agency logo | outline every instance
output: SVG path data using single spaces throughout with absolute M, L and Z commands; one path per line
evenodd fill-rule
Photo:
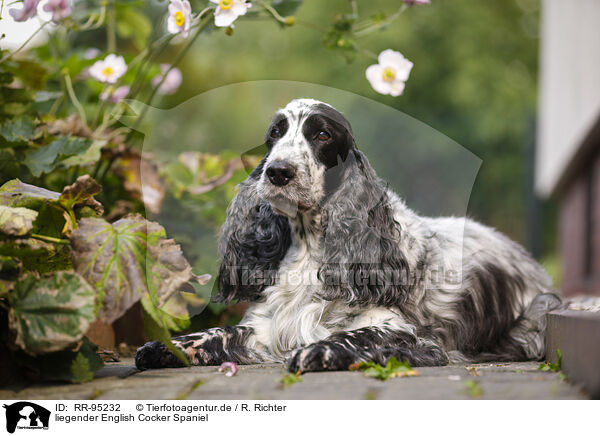
M 23 401 L 8 405 L 4 405 L 6 417 L 6 428 L 9 433 L 14 433 L 16 429 L 28 429 L 26 430 L 42 429 L 47 430 L 49 425 L 49 420 L 51 412 L 43 407 L 31 402 Z

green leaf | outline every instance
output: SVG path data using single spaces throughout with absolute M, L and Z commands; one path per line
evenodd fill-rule
M 0 189 L 0 205 L 15 207 L 25 207 L 33 209 L 37 209 L 46 204 L 57 204 L 60 197 L 59 193 L 21 182 L 19 179 L 14 179 L 5 183 Z
M 188 304 L 199 303 L 202 307 L 206 307 L 206 301 L 195 294 L 179 292 L 171 296 L 161 308 L 162 311 L 169 316 L 164 318 L 166 327 L 170 330 L 179 331 L 189 328 L 191 324 L 188 311 Z
M 482 388 L 479 384 L 479 383 L 473 380 L 466 380 L 464 383 L 465 390 L 468 396 L 472 398 L 480 397 L 482 396 L 484 392 Z
M 88 138 L 64 136 L 43 147 L 35 150 L 31 150 L 26 153 L 25 158 L 23 162 L 35 177 L 39 177 L 44 173 L 48 173 L 60 166 L 67 168 L 69 165 L 65 162 L 67 158 L 84 153 L 90 148 L 92 141 Z
M 15 357 L 19 365 L 26 368 L 31 378 L 49 381 L 58 381 L 78 383 L 90 380 L 90 376 L 104 365 L 102 360 L 96 353 L 98 347 L 83 336 L 83 339 L 75 346 L 75 350 L 69 349 L 56 352 L 48 353 L 33 357 L 23 352 L 16 352 Z
M 21 142 L 26 142 L 34 136 L 35 128 L 36 128 L 35 121 L 31 116 L 24 116 L 13 119 L 6 120 L 0 127 L 0 136 L 10 143 Z M 1 141 L 0 146 L 2 146 Z
M 94 373 L 91 368 L 90 362 L 82 353 L 78 353 L 76 357 L 72 362 L 70 367 L 70 371 L 72 375 L 72 381 L 75 383 L 81 383 L 90 381 L 94 378 Z
M 77 178 L 76 182 L 71 185 L 65 187 L 59 198 L 59 203 L 68 210 L 72 209 L 77 205 L 87 206 L 92 208 L 100 215 L 104 213 L 103 206 L 92 197 L 101 192 L 102 188 L 90 175 L 84 175 Z
M 46 204 L 39 208 L 39 212 L 37 220 L 34 223 L 32 233 L 39 235 L 42 235 L 54 238 L 62 238 L 66 223 L 65 212 L 61 209 L 51 205 Z
M 73 156 L 67 158 L 63 160 L 61 165 L 66 168 L 76 166 L 83 166 L 98 162 L 101 157 L 101 149 L 105 146 L 107 142 L 103 140 L 95 140 L 87 150 L 83 153 L 77 154 Z
M 303 3 L 303 0 L 274 0 L 272 3 L 273 8 L 283 17 L 294 15 L 298 9 Z
M 0 205 L 12 207 L 25 207 L 33 209 L 38 209 L 45 205 L 58 206 L 68 211 L 72 209 L 76 206 L 88 206 L 94 209 L 99 214 L 103 214 L 103 208 L 101 204 L 92 198 L 93 196 L 101 192 L 102 188 L 95 180 L 88 175 L 84 175 L 77 178 L 76 182 L 71 185 L 66 186 L 60 194 L 56 192 L 21 182 L 19 179 L 14 179 L 7 182 L 0 188 Z
M 143 296 L 147 296 L 154 307 L 160 307 L 185 283 L 194 277 L 189 264 L 183 255 L 179 246 L 172 240 L 165 239 L 165 229 L 157 223 L 148 221 L 137 214 L 117 221 L 111 225 L 102 219 L 82 218 L 78 227 L 70 236 L 73 253 L 73 263 L 75 270 L 97 289 L 101 306 L 100 317 L 106 323 L 112 323 Z M 163 320 L 158 316 L 153 317 L 161 327 L 165 327 Z
M 4 85 L 9 84 L 14 80 L 14 75 L 8 72 L 2 71 L 0 71 L 0 84 Z
M 187 366 L 190 366 L 188 359 L 184 353 L 172 343 L 170 334 L 167 328 L 156 321 L 157 312 L 158 310 L 147 296 L 142 299 L 144 326 L 144 330 L 147 338 L 160 341 L 162 343 L 182 362 Z
M 88 175 L 79 177 L 72 185 L 66 186 L 61 194 L 32 185 L 26 184 L 17 179 L 11 180 L 0 187 L 0 205 L 15 207 L 25 207 L 39 210 L 40 214 L 34 225 L 36 232 L 46 236 L 59 237 L 60 233 L 56 233 L 57 226 L 62 222 L 61 232 L 64 227 L 64 221 L 61 217 L 62 211 L 66 212 L 65 216 L 69 219 L 69 229 L 75 227 L 74 207 L 90 207 L 99 215 L 103 214 L 103 206 L 92 197 L 101 191 L 100 185 Z M 46 234 L 46 228 L 51 229 Z M 49 210 L 53 208 L 57 211 Z
M 351 365 L 349 369 L 352 370 L 358 369 L 363 371 L 364 375 L 384 381 L 390 378 L 396 377 L 417 376 L 418 372 L 412 368 L 408 362 L 399 362 L 395 357 L 391 357 L 384 367 L 371 361 L 363 362 Z
M 59 271 L 50 275 L 39 277 L 34 273 L 25 274 L 16 284 L 14 288 L 9 294 L 9 300 L 11 308 L 9 314 L 9 326 L 16 335 L 15 343 L 28 353 L 34 355 L 56 351 L 63 349 L 78 342 L 89 328 L 90 323 L 94 320 L 95 292 L 83 278 L 73 272 Z
M 31 238 L 20 238 L 18 239 L 0 240 L 0 255 L 11 256 L 20 260 L 26 270 L 42 273 L 70 269 L 71 267 L 70 250 L 68 245 L 51 243 Z
M 27 103 L 15 102 L 8 102 L 10 103 L 5 103 L 1 106 L 0 111 L 4 114 L 11 116 L 18 116 L 24 114 L 27 110 L 29 106 Z
M 557 362 L 555 363 L 549 362 L 541 363 L 538 368 L 538 370 L 546 372 L 550 371 L 557 372 L 561 372 L 562 366 L 562 352 L 559 348 L 556 351 L 557 358 Z
M 11 62 L 3 64 L 3 68 L 7 71 L 11 73 L 16 77 L 25 85 L 30 88 L 38 90 L 44 88 L 47 74 L 47 70 L 37 62 L 22 60 L 11 60 Z
M 2 149 L 0 146 L 0 183 L 18 176 L 20 172 L 20 164 L 15 155 L 14 151 L 11 149 Z
M 0 232 L 12 236 L 23 236 L 29 233 L 33 227 L 33 223 L 36 219 L 38 215 L 38 212 L 30 209 L 19 207 L 9 207 L 0 205 Z
M 303 380 L 303 378 L 298 374 L 290 373 L 286 373 L 281 379 L 277 380 L 281 384 L 283 388 L 286 388 L 296 383 L 304 381 Z
M 16 281 L 21 273 L 21 264 L 15 259 L 9 256 L 0 256 L 0 297 L 3 298 L 7 297 L 9 291 L 13 289 Z

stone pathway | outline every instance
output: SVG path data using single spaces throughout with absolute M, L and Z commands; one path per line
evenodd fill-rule
M 586 395 L 578 388 L 560 380 L 558 374 L 538 371 L 539 362 L 531 362 L 475 365 L 477 376 L 473 375 L 463 366 L 419 368 L 419 376 L 389 379 L 385 382 L 366 377 L 359 372 L 328 372 L 303 374 L 302 381 L 285 388 L 278 381 L 284 374 L 283 366 L 274 365 L 258 365 L 240 366 L 238 374 L 233 377 L 226 377 L 214 367 L 201 367 L 153 370 L 138 373 L 131 359 L 123 359 L 120 363 L 107 364 L 92 382 L 79 385 L 36 385 L 17 391 L 0 389 L 0 399 L 96 399 L 103 400 L 126 399 L 241 399 L 258 400 L 281 399 L 467 399 L 471 398 L 488 399 L 586 399 Z

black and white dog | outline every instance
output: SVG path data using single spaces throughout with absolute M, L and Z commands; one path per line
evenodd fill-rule
M 245 300 L 251 303 L 240 325 L 206 330 L 172 339 L 194 365 L 218 365 L 227 360 L 242 364 L 265 362 L 286 362 L 290 371 L 346 370 L 354 362 L 370 360 L 383 364 L 392 356 L 416 366 L 444 365 L 451 362 L 499 361 L 541 359 L 544 354 L 545 314 L 562 303 L 552 292 L 551 278 L 520 246 L 493 229 L 464 218 L 424 218 L 413 212 L 379 180 L 364 154 L 357 150 L 349 122 L 333 107 L 312 99 L 294 100 L 276 114 L 266 136 L 267 155 L 242 184 L 229 209 L 220 240 L 221 261 L 218 281 L 220 301 Z M 149 342 L 138 350 L 135 363 L 139 369 L 182 366 L 180 361 L 159 342 Z

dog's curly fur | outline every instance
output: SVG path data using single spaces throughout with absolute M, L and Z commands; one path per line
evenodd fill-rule
M 285 361 L 291 371 L 345 370 L 353 362 L 371 360 L 383 364 L 392 356 L 416 366 L 445 365 L 450 361 L 537 360 L 544 355 L 545 314 L 561 304 L 545 271 L 517 244 L 495 230 L 465 218 L 425 218 L 411 211 L 376 175 L 365 156 L 357 149 L 349 122 L 333 107 L 315 100 L 294 100 L 276 114 L 266 136 L 267 156 L 242 184 L 230 207 L 220 240 L 221 261 L 218 280 L 219 301 L 245 300 L 252 302 L 239 326 L 212 329 L 172 339 L 194 365 L 211 365 L 230 360 L 241 364 Z M 152 341 L 139 349 L 135 361 L 139 369 L 182 365 L 163 345 Z M 277 178 L 271 170 L 278 165 L 286 170 Z

